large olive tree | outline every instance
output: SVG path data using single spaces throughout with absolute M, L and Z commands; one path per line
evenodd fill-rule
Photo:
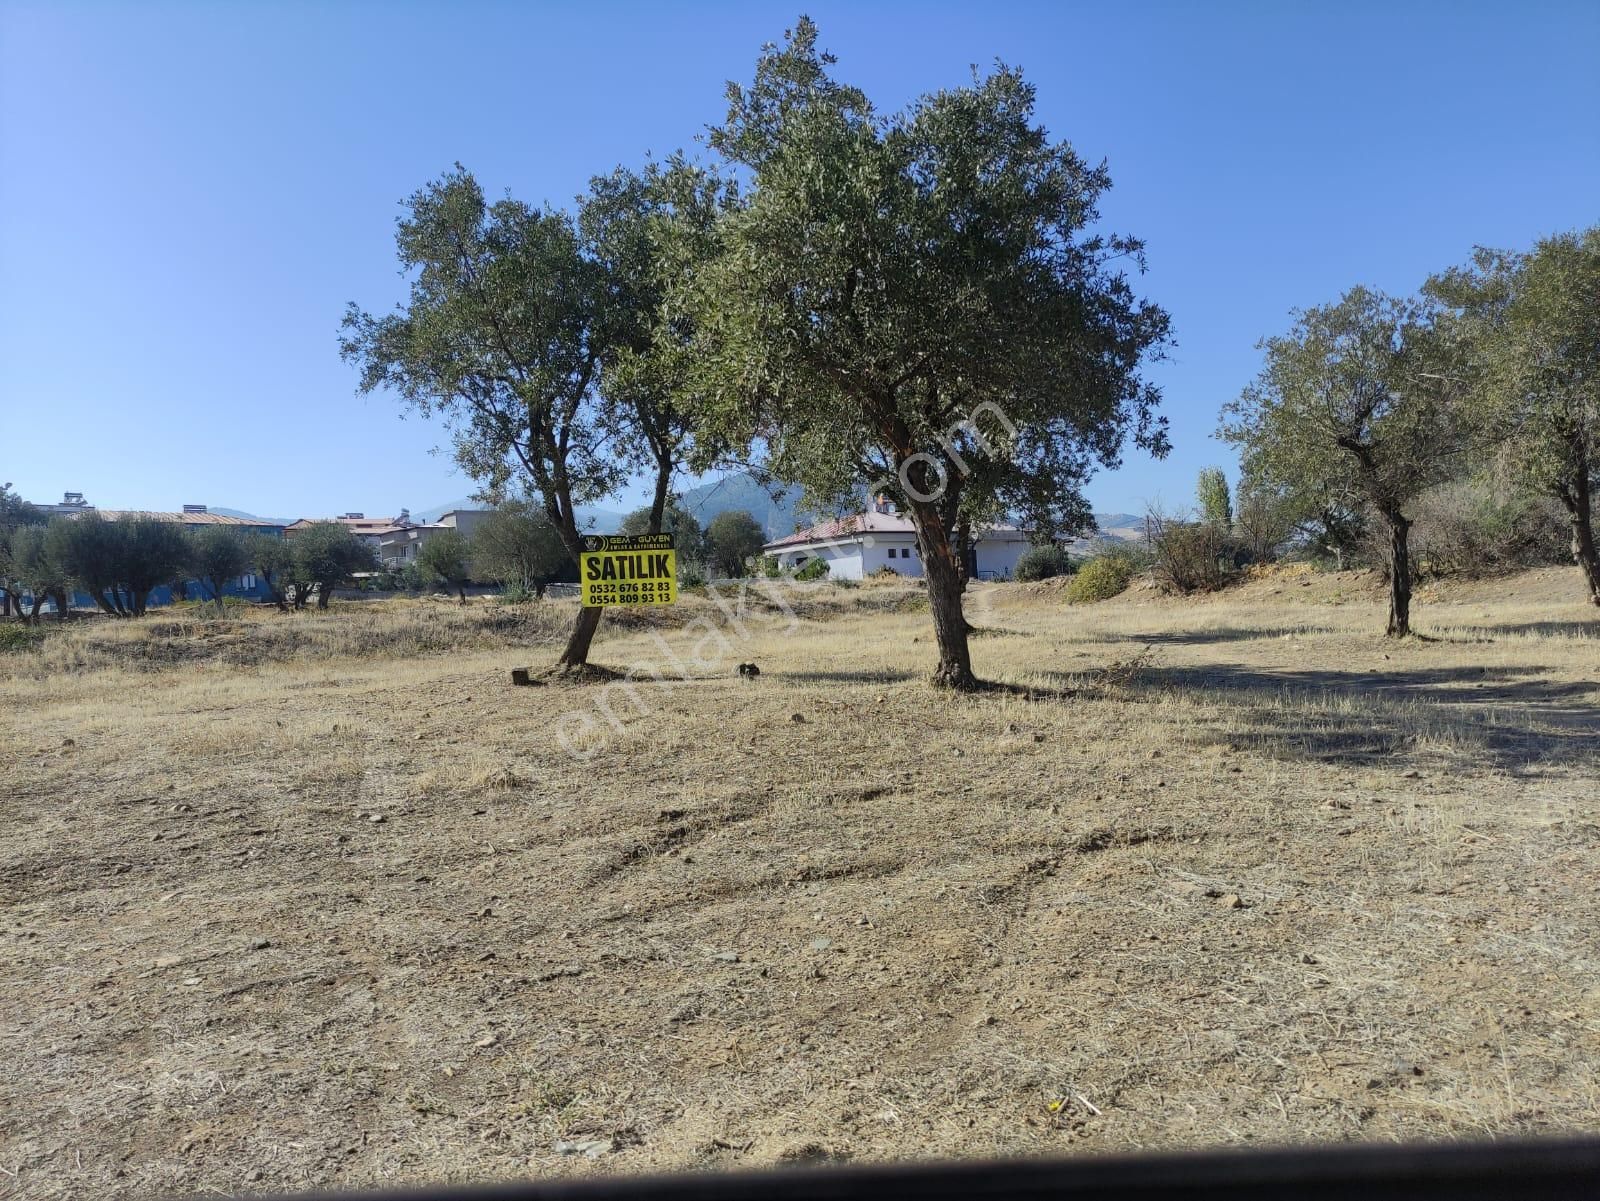
M 964 87 L 926 95 L 895 115 L 878 114 L 861 91 L 835 79 L 812 22 L 803 19 L 782 44 L 762 51 L 750 86 L 729 84 L 727 117 L 711 134 L 711 145 L 751 180 L 744 205 L 727 217 L 718 259 L 700 278 L 694 302 L 709 424 L 736 444 L 762 447 L 774 477 L 803 484 L 811 500 L 844 509 L 867 488 L 895 496 L 915 526 L 928 583 L 938 654 L 935 683 L 963 690 L 976 687 L 961 602 L 960 526 L 1006 512 L 1021 514 L 1046 538 L 1084 526 L 1090 518 L 1079 488 L 1096 463 L 1115 465 L 1127 435 L 1158 453 L 1166 444 L 1156 389 L 1139 376 L 1140 363 L 1168 338 L 1168 315 L 1136 297 L 1123 268 L 1143 267 L 1139 241 L 1098 233 L 1098 204 L 1111 179 L 1036 124 L 1033 88 L 1006 66 Z

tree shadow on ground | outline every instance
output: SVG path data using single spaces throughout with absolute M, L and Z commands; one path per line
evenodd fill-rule
M 872 669 L 850 670 L 832 670 L 772 671 L 766 674 L 786 682 L 815 683 L 882 684 L 904 682 L 925 677 L 916 672 L 899 669 Z
M 1515 636 L 1522 635 L 1600 640 L 1600 617 L 1592 621 L 1551 621 L 1516 623 L 1474 623 L 1464 622 L 1451 628 L 1478 632 L 1485 635 Z
M 1541 668 L 1512 666 L 1464 666 L 1365 671 L 1321 669 L 1254 669 L 1235 664 L 1187 667 L 1145 666 L 1123 686 L 1130 695 L 1184 696 L 1227 704 L 1234 709 L 1224 729 L 1197 725 L 1187 733 L 1191 742 L 1231 743 L 1281 757 L 1346 764 L 1417 758 L 1445 753 L 1467 756 L 1478 764 L 1522 775 L 1582 762 L 1600 762 L 1600 708 L 1590 700 L 1597 688 L 1592 682 L 1549 679 Z
M 1131 633 L 1119 636 L 1116 640 L 1151 645 L 1201 645 L 1262 640 L 1277 640 L 1287 636 L 1296 637 L 1339 633 L 1334 627 L 1314 625 L 1301 626 L 1286 625 L 1279 627 L 1220 627 L 1216 628 L 1158 632 L 1145 634 Z

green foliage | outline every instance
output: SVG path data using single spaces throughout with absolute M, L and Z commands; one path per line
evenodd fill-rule
M 1249 483 L 1280 488 L 1296 494 L 1309 511 L 1333 501 L 1348 507 L 1369 504 L 1382 513 L 1399 513 L 1408 501 L 1432 483 L 1448 477 L 1456 441 L 1445 389 L 1431 377 L 1428 338 L 1428 312 L 1417 304 L 1356 287 L 1336 304 L 1300 312 L 1290 333 L 1263 341 L 1266 363 L 1256 381 L 1224 409 L 1218 435 L 1241 450 L 1244 475 Z
M 38 645 L 43 636 L 42 632 L 22 625 L 6 624 L 0 626 L 0 653 L 19 652 L 32 649 Z
M 283 537 L 264 534 L 251 534 L 244 539 L 244 551 L 250 570 L 259 577 L 281 609 L 287 602 L 287 589 L 294 574 L 294 550 L 289 540 Z
M 1527 254 L 1479 249 L 1469 267 L 1450 271 L 1429 281 L 1426 291 L 1451 309 L 1445 338 L 1450 372 L 1466 387 L 1469 420 L 1480 432 L 1480 447 L 1498 468 L 1524 489 L 1556 499 L 1569 515 L 1572 557 L 1584 570 L 1590 600 L 1600 606 L 1600 551 L 1596 547 L 1593 516 L 1594 494 L 1600 486 L 1600 225 L 1586 230 L 1543 239 Z
M 706 556 L 711 567 L 725 577 L 742 578 L 747 572 L 747 562 L 759 555 L 766 540 L 764 530 L 747 511 L 726 511 L 713 518 L 705 534 Z
M 680 507 L 679 497 L 670 494 L 664 504 L 660 531 L 672 535 L 675 549 L 680 559 L 687 558 L 699 561 L 705 558 L 705 534 L 698 520 Z M 641 535 L 651 532 L 651 508 L 645 507 L 629 513 L 624 519 L 618 532 L 627 535 Z
M 1289 492 L 1302 512 L 1355 511 L 1368 506 L 1382 518 L 1389 549 L 1390 604 L 1388 634 L 1409 635 L 1410 569 L 1408 505 L 1426 488 L 1451 476 L 1462 441 L 1450 384 L 1440 368 L 1446 346 L 1429 307 L 1357 287 L 1346 293 L 1337 304 L 1300 312 L 1291 333 L 1264 341 L 1266 363 L 1256 381 L 1224 409 L 1219 435 L 1241 448 L 1245 481 Z
M 8 551 L 6 584 L 17 610 L 22 613 L 22 596 L 29 595 L 34 603 L 25 616 L 34 621 L 45 598 L 53 595 L 63 618 L 67 592 L 71 582 L 67 572 L 59 561 L 47 526 L 32 523 L 13 530 Z
M 1469 384 L 1468 401 L 1474 420 L 1481 422 L 1486 441 L 1526 487 L 1561 499 L 1586 478 L 1591 488 L 1600 484 L 1600 271 L 1600 225 L 1590 229 L 1543 239 L 1528 253 L 1479 249 L 1468 267 L 1450 270 L 1428 281 L 1427 292 L 1451 308 L 1450 366 Z
M 370 548 L 345 526 L 337 522 L 318 522 L 297 531 L 288 542 L 292 552 L 291 569 L 296 609 L 303 607 L 313 588 L 316 592 L 318 609 L 326 609 L 334 589 L 348 584 L 356 573 L 374 570 L 376 562 Z
M 747 205 L 728 217 L 724 252 L 698 279 L 689 306 L 703 327 L 701 367 L 711 424 L 737 446 L 760 434 L 777 478 L 801 482 L 814 500 L 850 502 L 861 485 L 882 480 L 921 525 L 927 513 L 906 505 L 899 470 L 926 496 L 943 479 L 944 531 L 958 509 L 975 515 L 998 496 L 1045 534 L 1079 527 L 1088 515 L 1078 488 L 1095 459 L 1112 464 L 1127 433 L 1157 452 L 1166 446 L 1156 389 L 1138 378 L 1139 362 L 1166 342 L 1168 316 L 1134 295 L 1122 268 L 1142 265 L 1143 246 L 1135 239 L 1091 233 L 1110 177 L 1035 124 L 1034 91 L 1015 70 L 1003 67 L 970 85 L 926 95 L 892 117 L 877 115 L 863 93 L 834 79 L 813 23 L 803 18 L 783 44 L 763 51 L 750 86 L 730 86 L 727 118 L 711 135 L 712 146 L 755 177 Z M 1000 411 L 979 431 L 976 407 L 988 402 Z
M 1111 599 L 1126 590 L 1133 576 L 1133 564 L 1127 556 L 1113 553 L 1100 555 L 1083 564 L 1073 577 L 1063 593 L 1068 603 L 1087 603 Z
M 498 581 L 504 585 L 502 595 L 542 595 L 546 586 L 572 570 L 573 563 L 557 530 L 539 505 L 523 500 L 509 500 L 499 505 L 480 522 L 471 540 L 470 553 L 474 572 L 481 577 Z
M 1226 532 L 1233 524 L 1233 505 L 1229 485 L 1224 471 L 1217 467 L 1209 467 L 1202 470 L 1199 474 L 1196 493 L 1202 522 Z
M 464 586 L 470 579 L 469 543 L 457 530 L 447 528 L 433 532 L 424 540 L 415 562 L 425 578 L 462 593 L 464 599 Z
M 1557 564 L 1567 557 L 1568 521 L 1554 498 L 1493 486 L 1488 480 L 1460 480 L 1436 487 L 1417 499 L 1411 542 L 1412 555 L 1421 569 L 1429 575 L 1480 577 L 1522 568 Z
M 1073 564 L 1069 554 L 1062 548 L 1046 545 L 1031 547 L 1020 556 L 1014 574 L 1017 581 L 1032 582 L 1072 574 Z
M 767 578 L 779 578 L 782 572 L 777 555 L 767 554 L 761 557 L 759 565 L 761 574 Z
M 220 608 L 226 583 L 248 572 L 251 566 L 251 547 L 242 536 L 229 526 L 211 525 L 189 534 L 189 567 L 194 577 L 205 585 Z
M 707 582 L 703 564 L 697 560 L 683 557 L 680 555 L 678 559 L 678 584 L 680 589 L 699 588 L 704 586 Z
M 150 592 L 162 584 L 171 583 L 188 574 L 191 546 L 181 526 L 147 517 L 109 521 L 91 510 L 65 520 L 50 523 L 46 537 L 46 553 L 63 574 L 84 589 L 106 613 L 126 617 L 144 614 Z
M 809 582 L 822 579 L 828 576 L 830 570 L 828 562 L 820 557 L 810 559 L 795 572 L 793 578 L 798 581 Z

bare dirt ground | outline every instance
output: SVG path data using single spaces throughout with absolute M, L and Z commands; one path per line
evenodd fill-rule
M 597 661 L 708 676 L 684 685 L 506 687 L 507 667 L 545 662 L 570 610 L 412 604 L 304 615 L 87 624 L 0 659 L 0 943 L 0 1195 L 24 1198 L 223 1193 L 848 1159 L 1072 1153 L 1224 1143 L 1464 1137 L 1600 1129 L 1600 637 L 1570 572 L 1547 572 L 1419 598 L 1416 619 L 1430 640 L 1386 643 L 1371 579 L 1277 574 L 1222 597 L 1180 603 L 1142 593 L 1068 609 L 1052 586 L 978 586 L 969 600 L 979 673 L 1035 690 L 965 699 L 929 691 L 929 619 L 911 590 L 825 587 L 788 618 L 757 605 L 733 622 L 703 599 L 603 630 Z

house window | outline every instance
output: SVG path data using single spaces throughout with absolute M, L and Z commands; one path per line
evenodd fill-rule
M 896 549 L 891 547 L 887 551 L 887 557 L 891 559 L 898 557 Z

